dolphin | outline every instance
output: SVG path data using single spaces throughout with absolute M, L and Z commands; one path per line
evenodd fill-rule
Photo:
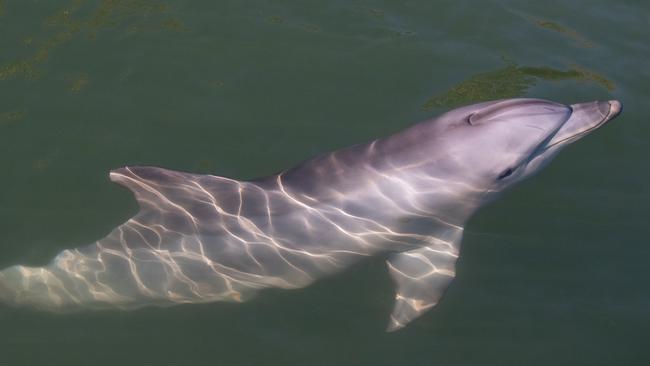
M 605 124 L 620 113 L 622 104 L 615 100 L 566 105 L 539 99 L 508 99 L 481 103 L 458 108 L 389 136 L 314 157 L 272 176 L 246 181 L 211 175 L 199 175 L 146 166 L 125 167 L 111 171 L 109 179 L 131 190 L 140 207 L 137 214 L 102 238 L 85 247 L 63 250 L 45 267 L 12 266 L 0 271 L 0 303 L 60 312 L 85 309 L 133 309 L 150 305 L 163 306 L 220 301 L 244 302 L 264 288 L 298 289 L 342 270 L 367 257 L 383 255 L 396 288 L 394 309 L 387 330 L 398 330 L 436 305 L 453 279 L 465 223 L 477 209 L 501 195 L 508 188 L 537 172 L 563 148 Z

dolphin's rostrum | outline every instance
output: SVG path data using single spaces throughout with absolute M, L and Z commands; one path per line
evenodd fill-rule
M 141 208 L 135 216 L 92 245 L 63 251 L 47 266 L 35 268 L 17 265 L 0 271 L 0 302 L 15 306 L 28 306 L 55 311 L 113 308 L 132 309 L 144 306 L 221 301 L 245 301 L 263 287 L 301 288 L 322 277 L 342 270 L 367 256 L 386 255 L 388 269 L 396 286 L 395 304 L 388 330 L 401 328 L 436 304 L 454 277 L 464 223 L 481 206 L 497 197 L 502 191 L 541 169 L 560 149 L 614 118 L 622 110 L 618 101 L 584 103 L 568 106 L 537 99 L 513 99 L 482 103 L 456 109 L 391 136 L 321 155 L 276 175 L 252 181 L 242 181 L 215 176 L 184 173 L 152 167 L 127 167 L 111 171 L 110 179 L 132 190 Z

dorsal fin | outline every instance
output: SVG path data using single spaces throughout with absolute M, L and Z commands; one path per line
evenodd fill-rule
M 109 174 L 110 180 L 127 188 L 132 191 L 137 201 L 142 205 L 153 200 L 162 193 L 162 187 L 174 185 L 178 181 L 178 177 L 173 177 L 181 173 L 164 169 L 144 166 L 135 166 L 133 167 L 125 167 L 113 170 Z
M 111 180 L 131 190 L 142 209 L 149 208 L 153 205 L 158 209 L 167 206 L 174 207 L 181 206 L 186 209 L 190 209 L 199 202 L 214 203 L 227 212 L 236 211 L 240 203 L 241 193 L 247 183 L 227 178 L 209 175 L 203 175 L 180 172 L 151 166 L 133 166 L 112 170 L 109 175 Z
M 212 175 L 193 174 L 148 166 L 133 166 L 116 169 L 110 172 L 110 179 L 132 191 L 140 207 L 139 218 L 161 215 L 178 215 L 189 218 L 195 217 L 198 221 L 211 222 L 224 214 L 228 216 L 239 216 L 254 217 L 285 214 L 290 211 L 291 205 L 277 188 L 269 184 L 263 184 L 253 181 L 243 181 Z

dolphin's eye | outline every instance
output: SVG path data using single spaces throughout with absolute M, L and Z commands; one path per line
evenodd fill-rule
M 498 176 L 498 180 L 501 180 L 511 175 L 514 171 L 514 169 L 513 168 L 509 168 L 504 171 Z

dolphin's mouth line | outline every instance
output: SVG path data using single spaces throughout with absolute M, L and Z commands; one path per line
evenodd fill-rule
M 613 104 L 609 103 L 609 108 L 607 113 L 602 120 L 590 127 L 573 135 L 567 137 L 561 140 L 557 141 L 552 144 L 546 146 L 544 149 L 545 150 L 549 149 L 559 144 L 560 144 L 577 139 L 599 128 L 613 118 L 613 110 L 612 105 Z M 561 128 L 557 131 L 561 130 Z

